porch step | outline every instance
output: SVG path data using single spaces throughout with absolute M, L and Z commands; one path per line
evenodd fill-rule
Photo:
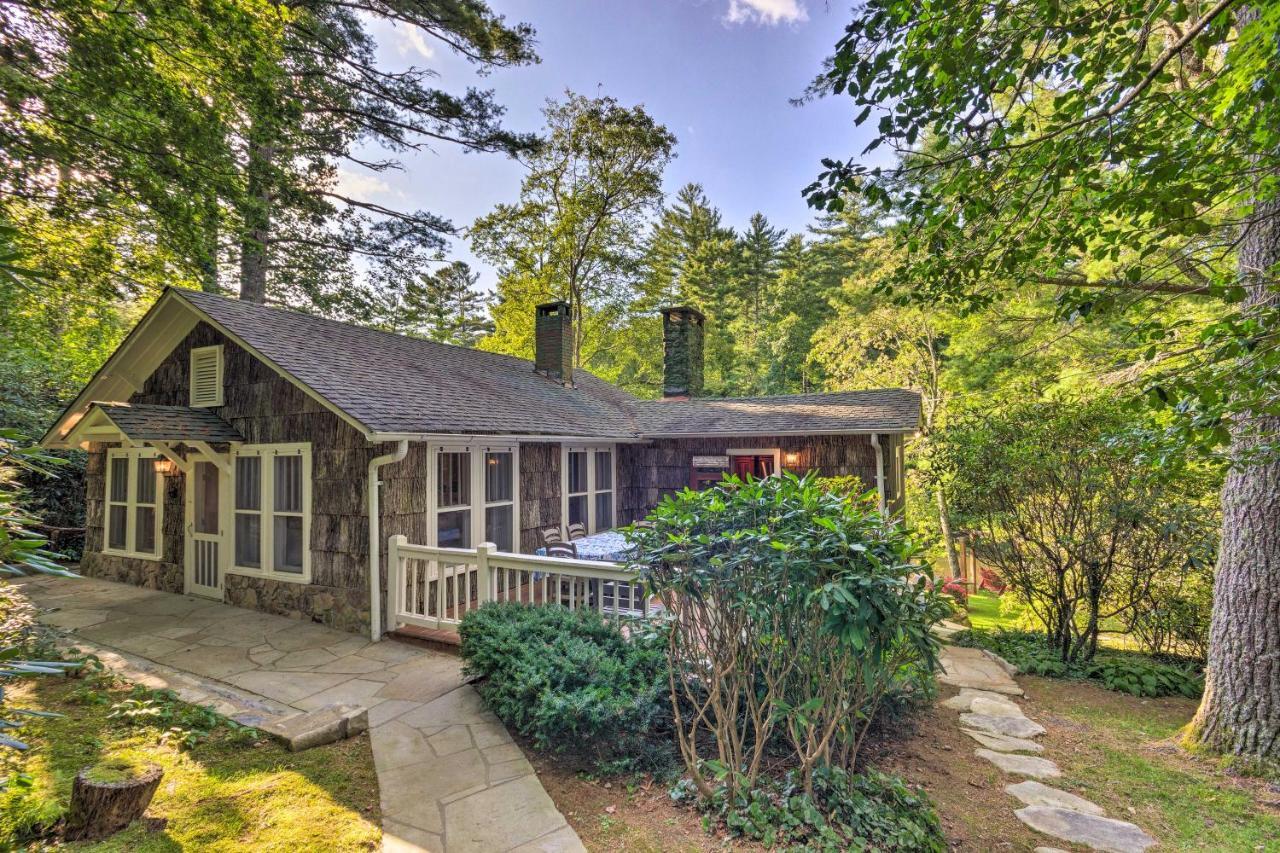
M 336 742 L 365 732 L 368 728 L 368 710 L 362 706 L 343 704 L 330 704 L 311 711 L 305 711 L 259 724 L 259 729 L 283 742 L 292 751 L 296 752 L 322 745 Z
M 418 626 L 403 625 L 388 633 L 391 638 L 412 644 L 456 655 L 460 654 L 460 635 L 455 631 L 427 628 Z

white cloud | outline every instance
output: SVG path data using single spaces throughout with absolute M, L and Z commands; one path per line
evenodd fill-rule
M 795 24 L 808 20 L 808 15 L 802 0 L 730 0 L 729 7 L 725 16 L 725 22 L 733 24 L 743 24 L 752 23 L 770 26 L 782 24 Z
M 391 186 L 379 176 L 372 174 L 354 172 L 339 168 L 337 176 L 337 189 L 343 194 L 348 196 L 366 200 L 372 197 L 380 195 L 399 195 L 399 191 L 394 193 Z
M 434 48 L 427 43 L 422 31 L 413 26 L 406 26 L 402 28 L 397 27 L 394 42 L 399 55 L 403 57 L 414 54 L 423 59 L 431 59 L 435 56 Z

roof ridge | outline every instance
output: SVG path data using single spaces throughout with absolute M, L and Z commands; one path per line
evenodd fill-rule
M 167 287 L 177 292 L 184 298 L 189 298 L 194 293 L 198 299 L 209 298 L 250 310 L 286 314 L 309 320 L 356 331 L 381 335 L 408 342 L 423 344 L 455 351 L 471 352 L 532 365 L 533 361 L 518 356 L 438 341 L 372 326 L 368 326 L 311 313 L 286 305 L 272 305 L 252 302 L 206 291 L 171 285 Z

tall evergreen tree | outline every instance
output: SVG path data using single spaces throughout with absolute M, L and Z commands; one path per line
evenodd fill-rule
M 532 48 L 532 30 L 526 25 L 509 26 L 481 0 L 376 0 L 355 5 L 337 0 L 304 0 L 279 6 L 286 22 L 279 61 L 261 67 L 264 83 L 247 102 L 242 165 L 246 190 L 237 214 L 241 225 L 239 244 L 240 294 L 243 299 L 261 301 L 267 297 L 271 269 L 287 270 L 291 281 L 311 284 L 312 296 L 322 298 L 332 256 L 361 256 L 376 267 L 378 278 L 393 283 L 411 280 L 425 259 L 438 251 L 453 227 L 447 220 L 428 212 L 397 209 L 341 192 L 336 183 L 337 168 L 344 163 L 380 172 L 399 167 L 394 159 L 366 160 L 352 150 L 357 141 L 393 152 L 453 143 L 469 150 L 520 154 L 534 149 L 534 137 L 505 131 L 499 121 L 503 111 L 490 92 L 472 88 L 455 95 L 436 87 L 431 69 L 386 70 L 379 63 L 371 27 L 379 21 L 410 29 L 474 63 L 482 71 L 536 61 Z
M 733 266 L 736 255 L 736 235 L 732 229 L 723 225 L 720 211 L 713 206 L 700 185 L 691 183 L 681 187 L 672 203 L 665 206 L 647 242 L 645 253 L 644 291 L 636 306 L 638 312 L 652 318 L 653 310 L 664 305 L 686 305 L 699 309 L 706 317 L 704 332 L 705 387 L 708 393 L 718 393 L 724 386 L 733 364 L 734 346 L 728 332 L 728 323 L 733 317 L 729 304 Z M 658 324 L 649 319 L 650 332 L 645 338 L 650 359 L 661 359 L 661 341 Z
M 396 314 L 398 329 L 439 342 L 468 347 L 475 346 L 482 335 L 493 330 L 488 315 L 488 301 L 485 295 L 474 288 L 480 277 L 465 262 L 455 261 L 430 274 L 425 274 L 405 287 Z

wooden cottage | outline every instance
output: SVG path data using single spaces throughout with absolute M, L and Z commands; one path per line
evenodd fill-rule
M 499 552 L 530 553 L 540 544 L 539 531 L 579 523 L 594 532 L 640 520 L 665 492 L 717 481 L 726 471 L 761 476 L 784 470 L 855 476 L 878 489 L 887 510 L 900 509 L 903 497 L 903 440 L 919 426 L 920 401 L 917 393 L 897 389 L 740 399 L 701 399 L 703 316 L 688 308 L 664 309 L 664 400 L 640 400 L 571 364 L 571 313 L 562 302 L 537 307 L 535 362 L 412 338 L 188 290 L 169 288 L 42 439 L 44 447 L 81 446 L 89 451 L 83 573 L 166 591 L 206 596 L 238 605 L 380 635 L 387 593 L 385 553 L 393 535 L 428 546 L 471 547 L 491 541 Z

